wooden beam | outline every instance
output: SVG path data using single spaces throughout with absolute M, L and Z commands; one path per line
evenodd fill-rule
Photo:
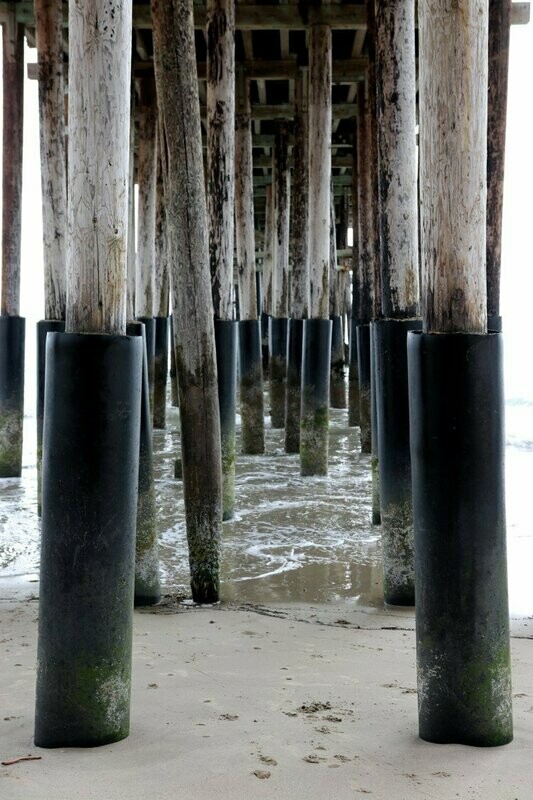
M 318 8 L 306 8 L 306 4 L 281 6 L 275 5 L 254 5 L 244 4 L 236 6 L 236 29 L 247 31 L 260 30 L 304 30 L 314 24 L 326 24 L 337 30 L 361 30 L 366 28 L 366 13 L 363 6 L 353 4 L 340 6 L 335 4 Z M 152 29 L 150 5 L 135 4 L 133 8 L 133 27 L 141 29 Z M 17 22 L 34 27 L 34 15 L 33 2 L 24 1 L 16 4 Z M 206 25 L 206 5 L 194 5 L 194 27 L 204 29 Z M 63 25 L 67 27 L 68 17 L 68 3 L 63 3 Z M 0 18 L 5 12 L 10 3 L 3 1 L 0 5 Z
M 333 185 L 337 187 L 347 187 L 351 186 L 351 176 L 348 174 L 344 175 L 335 175 L 332 179 Z M 254 176 L 254 188 L 263 188 L 272 184 L 272 179 L 271 175 L 261 175 L 257 176 Z M 329 252 L 329 238 L 328 240 L 328 254 Z M 329 224 L 329 216 L 328 218 L 328 226 Z M 329 235 L 329 227 L 328 229 L 328 237 Z
M 511 3 L 511 25 L 525 25 L 530 23 L 530 2 Z
M 260 5 L 262 6 L 243 5 L 236 7 L 236 29 L 244 31 L 280 29 L 281 30 L 305 30 L 316 21 L 317 14 L 322 22 L 337 30 L 345 30 L 366 31 L 366 11 L 362 5 L 333 5 L 319 9 L 300 9 L 297 5 L 283 6 Z M 133 9 L 133 27 L 140 29 L 152 29 L 152 21 L 149 5 L 135 5 Z M 512 5 L 511 25 L 528 25 L 530 18 L 530 2 L 517 2 Z M 16 4 L 17 21 L 26 26 L 35 27 L 33 2 L 24 1 Z M 205 29 L 206 15 L 206 6 L 194 6 L 194 20 L 196 29 Z M 5 19 L 10 2 L 0 2 L 0 20 Z M 63 3 L 63 26 L 68 27 L 68 3 Z
M 336 168 L 349 168 L 352 166 L 353 160 L 351 155 L 345 156 L 338 156 L 332 155 L 332 166 Z M 259 155 L 254 158 L 254 168 L 262 168 L 271 166 L 271 159 L 269 156 Z M 289 158 L 289 167 L 295 167 L 295 158 Z
M 270 104 L 262 105 L 258 104 L 252 105 L 251 113 L 254 120 L 286 120 L 294 118 L 294 105 L 290 103 L 284 104 Z M 332 115 L 333 119 L 350 119 L 355 117 L 357 113 L 357 108 L 355 104 L 351 103 L 339 103 L 332 105 Z M 204 120 L 206 117 L 206 108 L 202 106 L 201 113 Z

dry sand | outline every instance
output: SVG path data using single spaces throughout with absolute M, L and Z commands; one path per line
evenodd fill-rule
M 414 621 L 411 612 L 356 609 L 340 605 L 226 606 L 194 608 L 172 603 L 154 613 L 135 613 L 133 693 L 130 738 L 117 744 L 90 750 L 45 750 L 34 747 L 32 740 L 38 603 L 35 599 L 7 597 L 4 583 L 0 603 L 1 680 L 0 691 L 0 760 L 31 754 L 43 758 L 0 768 L 0 799 L 5 800 L 223 800 L 265 798 L 354 800 L 365 795 L 376 800 L 446 799 L 531 800 L 533 793 L 533 621 L 513 621 L 515 741 L 506 747 L 490 749 L 431 745 L 418 739 L 415 679 Z

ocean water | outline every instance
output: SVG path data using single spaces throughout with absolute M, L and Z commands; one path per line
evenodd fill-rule
M 331 410 L 330 472 L 327 478 L 300 478 L 298 456 L 284 454 L 283 431 L 271 429 L 267 420 L 267 447 L 265 456 L 238 456 L 236 467 L 236 511 L 234 520 L 223 523 L 222 570 L 222 600 L 260 603 L 302 601 L 314 602 L 343 601 L 348 605 L 383 606 L 380 531 L 370 523 L 371 497 L 370 458 L 360 453 L 358 429 L 347 428 L 347 411 Z M 533 559 L 533 518 L 530 505 L 531 479 L 533 475 L 533 401 L 507 402 L 506 489 L 510 611 L 513 616 L 533 616 L 533 583 L 530 576 Z M 35 461 L 35 418 L 31 412 L 25 419 L 24 465 L 22 479 L 0 479 L 0 595 L 7 596 L 22 584 L 38 581 L 40 524 L 37 514 L 37 487 Z M 162 579 L 167 592 L 188 590 L 188 567 L 182 483 L 173 478 L 174 459 L 179 450 L 179 411 L 169 408 L 167 430 L 154 432 L 155 469 Z

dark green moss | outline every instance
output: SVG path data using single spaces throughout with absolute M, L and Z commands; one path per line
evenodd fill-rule
M 234 515 L 235 493 L 235 459 L 236 455 L 235 438 L 234 432 L 222 437 L 222 446 L 221 450 L 222 456 L 223 499 L 223 520 L 226 521 L 232 519 Z
M 20 477 L 22 469 L 22 437 L 23 433 L 22 422 L 22 413 L 18 410 L 11 411 L 5 410 L 0 416 L 0 478 L 9 477 Z
M 300 470 L 302 476 L 325 476 L 328 472 L 329 417 L 329 409 L 325 407 L 318 407 L 301 416 L 300 439 Z
M 50 675 L 42 662 L 38 668 L 37 682 L 43 685 L 49 684 L 45 694 L 49 703 L 41 706 L 36 728 L 35 744 L 42 747 L 97 746 L 119 741 L 128 736 L 130 723 L 131 655 L 131 627 L 127 636 L 120 637 L 123 647 L 116 645 L 114 651 L 105 658 L 99 658 L 93 654 L 85 653 L 77 658 L 69 658 L 68 672 L 58 664 L 50 665 Z M 55 685 L 49 686 L 52 679 Z
M 249 372 L 247 376 L 241 378 L 240 389 L 241 435 L 242 452 L 246 454 L 255 455 L 263 454 L 265 449 L 263 383 L 261 365 L 257 369 Z

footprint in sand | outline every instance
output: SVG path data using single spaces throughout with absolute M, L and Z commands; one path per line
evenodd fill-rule
M 259 779 L 267 779 L 271 777 L 271 772 L 262 770 L 255 770 L 252 774 L 256 776 Z

